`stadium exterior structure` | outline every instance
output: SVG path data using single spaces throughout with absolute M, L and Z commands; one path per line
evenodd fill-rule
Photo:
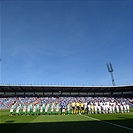
M 70 96 L 76 96 L 74 97 L 81 96 L 85 96 L 83 97 L 90 96 L 103 96 L 121 97 L 132 98 L 133 96 L 133 85 L 119 86 L 65 86 L 47 85 L 0 85 L 0 97 L 23 97 L 34 96 L 47 97 L 51 96 L 56 97 L 57 95 L 57 97 L 61 96 L 65 97 Z

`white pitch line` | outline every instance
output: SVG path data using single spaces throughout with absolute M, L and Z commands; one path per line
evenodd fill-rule
M 133 131 L 133 129 L 131 128 L 130 128 L 120 125 L 109 122 L 100 120 L 101 119 L 98 119 L 91 117 L 83 115 L 80 116 L 82 116 L 96 121 L 100 121 L 100 122 L 108 124 L 119 127 L 130 130 L 131 131 Z

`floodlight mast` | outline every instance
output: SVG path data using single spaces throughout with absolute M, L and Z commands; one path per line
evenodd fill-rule
M 112 82 L 113 86 L 115 86 L 115 80 L 113 75 L 113 71 L 114 71 L 111 63 L 108 64 L 107 62 L 107 68 L 109 73 L 110 71 Z

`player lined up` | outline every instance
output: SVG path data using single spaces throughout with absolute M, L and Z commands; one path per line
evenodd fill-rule
M 124 102 L 112 101 L 96 101 L 98 100 L 81 102 L 79 101 L 72 101 L 67 102 L 63 101 L 58 102 L 54 101 L 53 102 L 41 103 L 40 105 L 39 101 L 36 100 L 35 102 L 32 102 L 28 104 L 27 105 L 25 101 L 24 105 L 23 103 L 16 102 L 16 101 L 11 104 L 10 113 L 11 117 L 14 114 L 18 115 L 22 114 L 23 115 L 35 115 L 52 114 L 85 114 L 83 113 L 91 114 L 95 114 L 100 113 L 98 114 L 115 113 L 125 113 L 130 111 L 130 109 L 129 104 L 123 101 Z
M 119 102 L 121 103 L 115 102 L 107 102 L 109 101 L 101 102 L 97 102 L 97 101 L 93 103 L 89 102 L 87 106 L 87 113 L 90 114 L 96 113 L 94 114 L 100 113 L 98 114 L 104 113 L 102 114 L 109 113 L 125 113 L 130 111 L 129 104 L 128 104 L 124 102 Z
M 16 101 L 11 104 L 10 112 L 10 116 L 17 115 L 36 115 L 51 114 L 66 114 L 66 111 L 68 115 L 69 113 L 70 115 L 70 104 L 65 105 L 64 103 L 64 105 L 61 103 L 54 102 L 52 103 L 48 103 L 50 102 L 41 104 L 37 103 L 35 104 L 31 103 L 27 105 L 25 104 L 21 104 L 16 102 Z M 67 106 L 67 112 L 66 110 L 66 105 Z
M 103 102 L 102 101 L 98 101 L 90 102 L 90 100 L 87 104 L 87 102 L 83 103 L 77 102 L 72 102 L 72 113 L 75 114 L 81 114 L 79 113 L 83 114 L 82 113 L 92 114 L 96 113 L 94 114 L 100 113 L 98 114 L 104 113 L 102 114 L 109 113 L 123 113 L 130 112 L 130 109 L 129 104 L 128 104 L 125 102 L 119 102 L 121 103 L 113 101 L 111 102 L 107 101 Z

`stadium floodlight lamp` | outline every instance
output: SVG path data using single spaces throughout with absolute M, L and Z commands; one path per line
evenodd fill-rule
M 111 63 L 108 64 L 107 62 L 107 68 L 109 73 L 110 71 L 112 82 L 113 86 L 115 86 L 115 80 L 113 75 L 113 71 L 114 71 Z

